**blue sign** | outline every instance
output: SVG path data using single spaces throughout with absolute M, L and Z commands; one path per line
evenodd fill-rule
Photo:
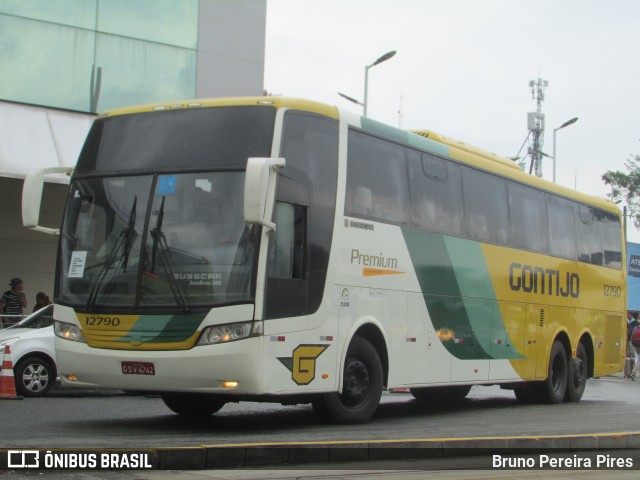
M 629 276 L 640 277 L 640 256 L 636 255 L 630 255 L 630 257 L 628 273 Z
M 166 175 L 164 176 L 160 176 L 158 180 L 157 189 L 157 195 L 171 195 L 175 194 L 176 190 L 176 175 Z
M 640 244 L 628 242 L 627 245 L 627 258 L 628 272 L 627 279 L 628 299 L 627 301 L 629 310 L 640 310 Z

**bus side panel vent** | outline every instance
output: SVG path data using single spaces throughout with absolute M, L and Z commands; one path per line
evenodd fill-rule
M 544 309 L 540 309 L 539 324 L 540 327 L 543 327 L 544 325 L 545 315 L 545 311 Z

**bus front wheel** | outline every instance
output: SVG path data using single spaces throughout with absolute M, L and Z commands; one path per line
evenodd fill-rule
M 382 363 L 376 350 L 370 342 L 361 337 L 354 337 L 348 349 L 344 366 L 342 393 L 330 393 L 323 396 L 319 405 L 317 400 L 314 404 L 314 408 L 318 413 L 325 414 L 337 423 L 346 424 L 364 423 L 372 417 L 378 407 L 382 393 L 383 377 Z
M 225 402 L 217 397 L 212 395 L 202 394 L 174 393 L 166 393 L 161 396 L 165 404 L 169 409 L 178 414 L 189 417 L 204 417 L 209 416 L 218 411 L 224 406 Z

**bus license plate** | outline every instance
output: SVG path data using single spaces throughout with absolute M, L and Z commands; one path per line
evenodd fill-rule
M 126 375 L 155 375 L 155 367 L 153 363 L 149 362 L 127 361 L 121 361 L 121 367 L 122 373 Z

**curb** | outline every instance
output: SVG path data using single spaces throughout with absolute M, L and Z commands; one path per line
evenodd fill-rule
M 178 454 L 183 469 L 222 468 L 250 468 L 267 466 L 390 460 L 424 459 L 477 456 L 497 454 L 532 454 L 554 450 L 559 452 L 570 451 L 640 449 L 640 432 L 624 432 L 623 433 L 550 436 L 416 439 L 349 442 L 306 442 L 284 443 L 246 444 L 203 446 L 185 450 Z M 170 451 L 175 458 L 177 449 L 157 449 L 162 468 L 173 468 L 169 462 L 162 462 Z M 202 462 L 203 455 L 207 460 Z
M 444 458 L 479 457 L 496 455 L 528 455 L 569 452 L 588 452 L 612 450 L 640 450 L 640 432 L 623 432 L 619 433 L 552 436 L 457 438 L 316 442 L 268 443 L 244 444 L 208 445 L 188 447 L 167 447 L 132 449 L 88 449 L 76 448 L 46 449 L 46 455 L 75 454 L 77 458 L 92 455 L 114 457 L 121 455 L 139 459 L 144 457 L 144 462 L 132 467 L 168 470 L 248 469 L 266 467 L 284 467 L 304 465 L 308 468 L 327 468 L 326 464 L 382 461 L 422 460 Z M 6 453 L 0 456 L 0 470 L 8 468 Z M 0 449 L 0 452 L 35 452 L 38 450 L 16 450 Z M 407 468 L 399 463 L 397 469 Z
M 569 435 L 563 436 L 542 436 L 420 439 L 352 441 L 272 443 L 209 445 L 186 447 L 166 447 L 131 449 L 99 449 L 65 448 L 46 449 L 46 455 L 74 454 L 78 457 L 92 455 L 113 457 L 126 456 L 145 460 L 132 468 L 143 468 L 169 470 L 245 469 L 267 467 L 284 467 L 304 465 L 308 468 L 327 468 L 326 464 L 382 461 L 422 460 L 444 458 L 479 457 L 496 455 L 528 455 L 570 452 L 586 452 L 620 450 L 640 450 L 640 432 L 623 432 L 619 433 Z M 18 450 L 0 449 L 0 470 L 7 469 L 7 452 L 37 452 L 38 449 L 22 449 Z M 399 463 L 397 468 L 402 470 L 405 466 Z

